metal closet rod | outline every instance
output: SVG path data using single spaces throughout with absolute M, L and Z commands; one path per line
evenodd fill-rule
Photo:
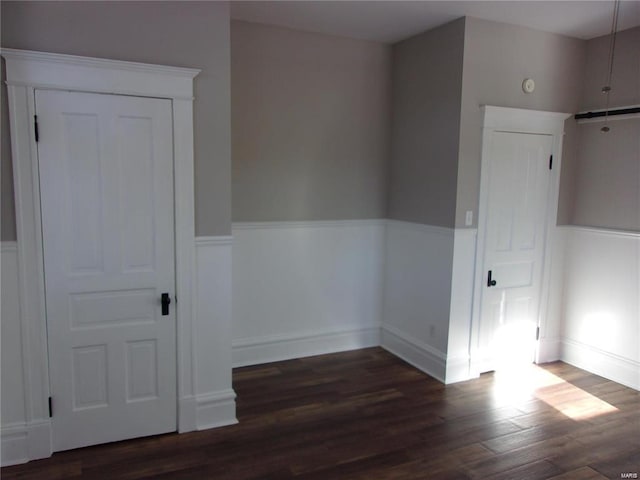
M 607 111 L 588 112 L 582 113 L 578 113 L 574 115 L 574 119 L 578 120 L 581 119 L 588 119 L 609 116 L 622 115 L 629 114 L 640 113 L 640 105 L 635 107 L 631 107 L 618 109 L 614 109 Z

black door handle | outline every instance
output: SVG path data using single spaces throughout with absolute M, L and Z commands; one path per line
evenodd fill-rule
M 488 274 L 487 287 L 491 287 L 496 285 L 496 280 L 492 280 L 492 271 L 490 270 L 489 269 Z
M 169 293 L 162 293 L 161 297 L 162 315 L 164 316 L 169 315 L 169 306 L 171 302 Z

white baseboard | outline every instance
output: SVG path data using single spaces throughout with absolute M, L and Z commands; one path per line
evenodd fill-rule
M 536 361 L 539 364 L 552 362 L 560 360 L 561 358 L 562 343 L 560 338 L 555 337 L 551 338 L 542 338 L 539 340 Z
M 457 357 L 455 356 L 447 356 L 446 365 L 446 372 L 445 383 L 450 384 L 469 380 L 476 377 L 472 376 L 470 372 L 470 357 L 467 355 Z
M 184 396 L 178 399 L 178 433 L 184 433 L 197 430 L 196 400 L 194 395 L 187 395 L 189 396 Z
M 640 363 L 626 358 L 615 355 L 585 344 L 569 339 L 564 338 L 562 342 L 562 351 L 561 360 L 572 365 L 621 384 L 640 391 Z
M 197 395 L 195 398 L 196 406 L 196 418 L 197 430 L 202 430 L 231 425 L 238 423 L 236 416 L 235 392 L 231 388 L 223 391 Z
M 12 426 L 2 427 L 1 432 L 1 446 L 0 463 L 2 467 L 29 462 L 28 449 L 28 434 L 26 424 Z
M 315 332 L 304 334 L 266 336 L 257 338 L 240 339 L 233 342 L 233 367 L 239 367 L 292 359 L 369 347 L 380 345 L 380 327 L 370 327 L 339 331 Z
M 422 371 L 442 382 L 445 383 L 446 371 L 446 355 L 432 347 L 415 339 L 412 339 L 393 327 L 389 326 L 382 326 L 381 346 L 385 349 Z
M 0 464 L 2 467 L 24 463 L 32 460 L 50 457 L 52 453 L 51 448 L 51 425 L 49 421 L 41 421 L 28 424 L 25 423 L 3 426 L 0 432 L 0 441 L 1 445 L 0 460 Z

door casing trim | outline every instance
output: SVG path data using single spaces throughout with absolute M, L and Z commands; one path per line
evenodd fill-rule
M 176 295 L 180 300 L 176 305 L 178 408 L 178 432 L 196 430 L 196 408 L 189 408 L 195 395 L 195 375 L 193 318 L 195 297 L 193 287 L 195 262 L 193 107 L 193 81 L 201 70 L 4 48 L 0 52 L 6 63 L 16 217 L 18 256 L 19 296 L 26 424 L 48 427 L 50 435 L 41 435 L 29 447 L 29 460 L 48 457 L 52 452 L 48 406 L 49 385 L 43 252 L 37 147 L 34 135 L 35 89 L 47 89 L 171 99 L 172 103 L 173 127 L 176 288 Z
M 489 185 L 489 171 L 490 139 L 494 132 L 503 132 L 548 135 L 552 136 L 552 144 L 553 166 L 549 185 L 544 240 L 543 259 L 539 315 L 537 320 L 540 331 L 540 338 L 544 337 L 547 321 L 549 305 L 553 235 L 556 225 L 562 158 L 562 146 L 564 131 L 564 122 L 572 114 L 492 106 L 486 105 L 481 107 L 483 117 L 482 138 L 481 172 L 478 217 L 478 231 L 476 248 L 474 290 L 469 351 L 470 355 L 470 378 L 478 377 L 481 368 L 478 350 L 481 315 L 481 300 L 484 277 L 484 255 Z M 540 358 L 539 340 L 536 345 L 535 362 Z

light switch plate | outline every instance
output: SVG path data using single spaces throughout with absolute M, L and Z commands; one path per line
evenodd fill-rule
M 472 226 L 473 222 L 473 211 L 466 211 L 465 222 L 465 226 Z

